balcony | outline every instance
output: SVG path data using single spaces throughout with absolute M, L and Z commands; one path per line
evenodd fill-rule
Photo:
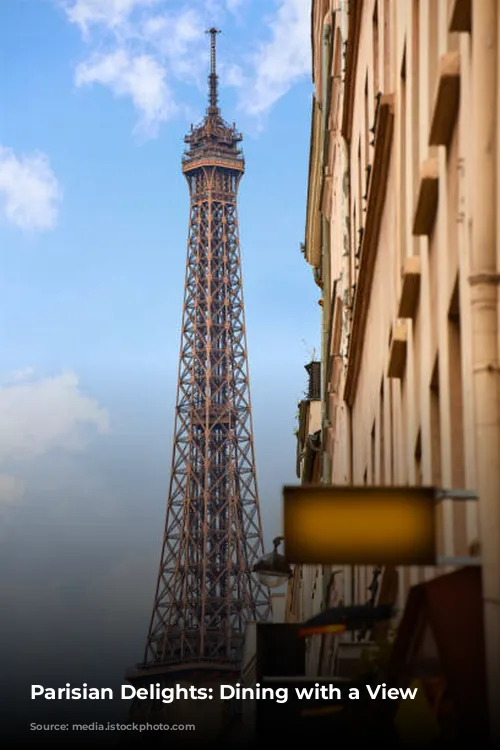
M 298 422 L 298 428 L 296 432 L 297 440 L 297 458 L 296 469 L 297 477 L 304 482 L 314 481 L 320 463 L 315 459 L 320 451 L 321 443 L 321 363 L 317 361 L 311 361 L 305 368 L 309 376 L 308 380 L 307 397 L 299 402 L 297 418 Z

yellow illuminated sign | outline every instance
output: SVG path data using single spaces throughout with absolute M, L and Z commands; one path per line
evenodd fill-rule
M 436 564 L 435 489 L 431 487 L 394 487 L 312 486 L 303 485 L 284 487 L 284 522 L 285 554 L 288 562 L 300 564 L 407 565 L 432 565 Z

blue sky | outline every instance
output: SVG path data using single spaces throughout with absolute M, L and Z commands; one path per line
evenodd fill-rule
M 317 342 L 319 327 L 318 291 L 298 247 L 304 236 L 311 97 L 309 7 L 303 0 L 4 0 L 0 4 L 0 363 L 0 569 L 8 572 L 0 585 L 12 612 L 8 627 L 25 646 L 15 657 L 40 674 L 87 611 L 86 632 L 75 660 L 99 648 L 110 660 L 110 633 L 121 633 L 129 661 L 139 659 L 147 630 L 164 521 L 172 436 L 188 218 L 188 191 L 180 170 L 184 134 L 205 109 L 208 43 L 203 30 L 214 23 L 224 31 L 217 41 L 223 115 L 243 130 L 246 172 L 241 185 L 239 210 L 258 477 L 266 543 L 280 530 L 280 486 L 295 481 L 295 412 L 307 379 L 303 368 Z M 37 611 L 37 633 L 45 648 L 32 638 L 32 611 Z

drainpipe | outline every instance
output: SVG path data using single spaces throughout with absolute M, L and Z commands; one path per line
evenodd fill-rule
M 352 277 L 351 248 L 350 203 L 350 156 L 349 145 L 345 138 L 341 135 L 341 165 L 343 178 L 341 204 L 341 218 L 343 237 L 343 266 L 342 271 L 344 294 L 344 304 L 343 309 L 344 325 L 348 325 L 349 312 L 347 308 L 350 303 L 351 290 L 354 281 Z M 353 484 L 353 444 L 352 409 L 344 402 L 346 427 L 347 457 L 347 480 L 349 484 Z M 348 14 L 342 5 L 340 12 L 342 47 L 344 48 L 348 34 Z M 348 353 L 347 342 L 345 352 Z M 344 335 L 347 333 L 344 328 Z
M 349 326 L 350 313 L 348 307 L 351 303 L 351 291 L 354 280 L 352 276 L 350 222 L 349 210 L 350 206 L 350 157 L 349 148 L 345 138 L 342 137 L 342 159 L 343 179 L 342 202 L 342 220 L 344 236 L 344 265 L 343 269 L 344 289 L 344 308 L 343 312 L 346 325 Z M 352 408 L 346 403 L 343 404 L 346 411 L 347 442 L 348 460 L 348 483 L 353 484 L 353 437 Z M 348 354 L 350 344 L 346 341 L 346 354 Z
M 325 452 L 328 423 L 328 412 L 327 403 L 328 393 L 327 372 L 329 327 L 331 300 L 330 257 L 329 226 L 327 218 L 321 214 L 321 246 L 323 291 L 322 324 L 321 388 L 322 392 L 321 404 L 322 444 L 323 451 L 322 458 L 322 483 L 331 483 L 331 459 Z M 327 143 L 329 100 L 329 90 L 328 86 L 331 61 L 331 17 L 328 13 L 323 26 L 322 49 L 321 143 L 321 176 L 322 182 L 321 201 L 324 193 L 327 162 Z
M 353 281 L 352 277 L 351 260 L 350 192 L 350 156 L 349 145 L 344 137 L 340 135 L 341 141 L 341 163 L 342 175 L 341 212 L 341 222 L 343 238 L 343 262 L 342 267 L 343 293 L 343 338 L 347 337 L 349 321 L 349 312 L 348 308 Z M 353 484 L 353 424 L 351 408 L 344 401 L 346 454 L 346 478 L 347 484 Z M 355 566 L 344 566 L 344 583 L 346 597 L 351 605 L 356 605 Z M 340 21 L 342 49 L 345 49 L 348 33 L 348 15 L 344 3 L 341 3 L 340 11 Z M 343 354 L 348 355 L 348 341 L 343 341 L 341 349 Z M 355 634 L 351 633 L 351 641 L 355 642 Z M 345 92 L 344 78 L 342 85 Z
M 472 152 L 473 190 L 472 236 L 470 266 L 471 325 L 473 336 L 473 387 L 475 410 L 477 484 L 479 499 L 479 517 L 481 545 L 487 679 L 490 729 L 493 741 L 500 742 L 500 605 L 500 470 L 500 413 L 498 292 L 499 268 L 497 256 L 497 225 L 496 210 L 499 170 L 498 136 L 497 131 L 500 114 L 500 103 L 498 95 L 498 40 L 500 16 L 496 0 L 475 0 L 472 5 L 473 11 L 472 78 L 474 133 Z
M 340 160 L 342 175 L 342 187 L 340 207 L 341 215 L 342 247 L 342 265 L 341 274 L 343 293 L 342 318 L 342 334 L 341 351 L 343 355 L 347 355 L 348 348 L 347 337 L 348 318 L 349 314 L 348 307 L 352 285 L 354 281 L 351 277 L 351 233 L 350 216 L 351 194 L 350 164 L 349 145 L 341 134 L 340 139 Z M 352 485 L 353 471 L 352 428 L 352 416 L 350 407 L 344 402 L 346 433 L 346 451 L 347 455 L 346 478 L 348 483 Z M 342 49 L 345 49 L 345 44 L 347 40 L 348 16 L 344 3 L 340 3 L 340 6 L 336 12 L 340 13 L 340 29 Z M 341 77 L 343 94 L 345 90 L 344 76 Z

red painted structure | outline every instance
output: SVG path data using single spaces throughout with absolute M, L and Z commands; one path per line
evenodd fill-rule
M 216 29 L 210 29 L 211 53 L 209 84 L 209 103 L 204 120 L 185 137 L 187 148 L 181 164 L 190 192 L 190 214 L 174 442 L 166 523 L 156 593 L 143 662 L 129 679 L 195 670 L 230 673 L 239 669 L 247 621 L 266 620 L 270 612 L 269 593 L 251 573 L 252 566 L 263 553 L 262 530 L 256 476 L 249 383 L 237 209 L 237 191 L 245 167 L 240 145 L 242 136 L 222 119 L 218 105 L 218 83 L 215 54 Z

